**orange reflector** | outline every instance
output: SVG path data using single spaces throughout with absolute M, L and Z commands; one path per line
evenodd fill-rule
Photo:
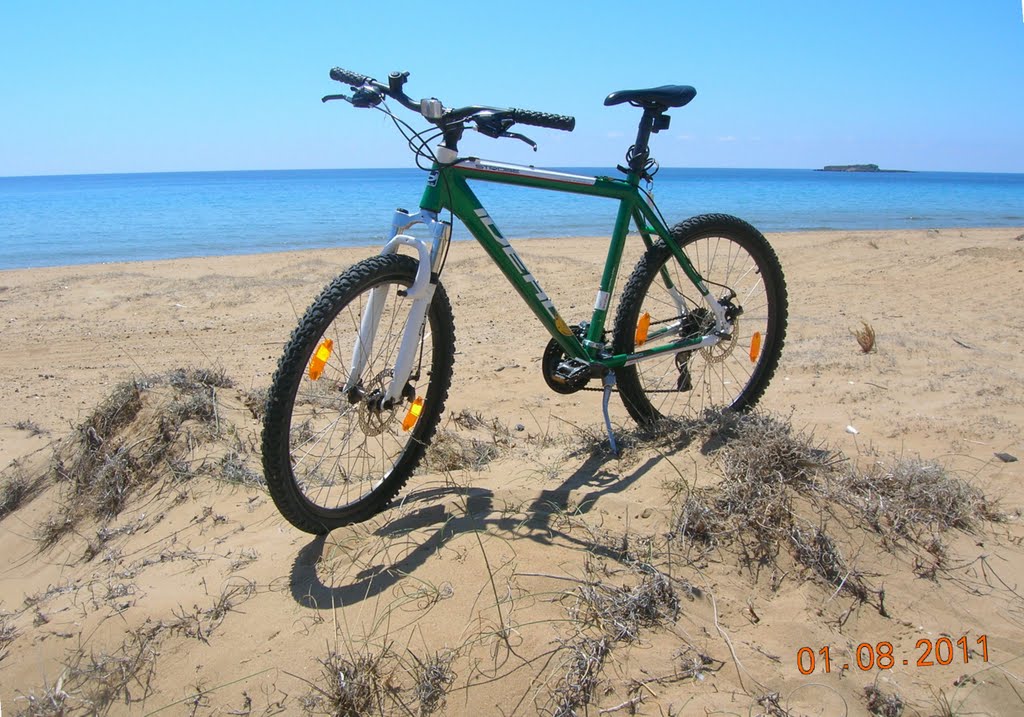
M 651 320 L 649 313 L 646 312 L 639 318 L 635 334 L 635 347 L 638 347 L 644 344 L 647 340 L 649 328 Z
M 411 405 L 402 423 L 402 427 L 403 431 L 409 431 L 416 423 L 422 411 L 424 400 L 422 397 L 417 397 Z
M 762 344 L 761 332 L 755 332 L 751 338 L 751 344 L 749 353 L 750 361 L 755 364 L 760 355 Z
M 317 380 L 322 376 L 324 368 L 333 350 L 333 341 L 330 339 L 324 339 L 318 347 L 310 361 L 308 374 L 311 380 Z

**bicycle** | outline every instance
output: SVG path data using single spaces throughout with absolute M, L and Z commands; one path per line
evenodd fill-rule
M 548 387 L 567 395 L 601 383 L 603 416 L 613 454 L 618 449 L 607 410 L 615 386 L 630 416 L 640 424 L 697 416 L 709 409 L 747 410 L 761 398 L 777 366 L 784 341 L 787 309 L 786 284 L 774 250 L 758 230 L 738 218 L 721 214 L 698 215 L 669 229 L 649 191 L 658 167 L 649 150 L 650 135 L 669 128 L 668 110 L 685 106 L 697 94 L 692 87 L 675 85 L 611 93 L 604 105 L 628 103 L 643 110 L 635 142 L 626 154 L 625 178 L 580 175 L 460 156 L 457 146 L 468 128 L 490 137 L 537 143 L 510 129 L 517 124 L 572 132 L 575 118 L 521 109 L 472 106 L 450 109 L 433 97 L 414 102 L 403 90 L 409 73 L 390 73 L 387 84 L 335 67 L 329 77 L 349 86 L 351 94 L 327 95 L 322 101 L 343 100 L 358 108 L 377 108 L 390 116 L 416 155 L 418 167 L 429 170 L 418 211 L 395 210 L 391 238 L 379 254 L 355 264 L 328 284 L 295 328 L 279 362 L 267 400 L 262 439 L 263 465 L 269 492 L 282 515 L 298 529 L 315 534 L 367 519 L 388 507 L 418 465 L 438 426 L 451 383 L 454 358 L 454 325 L 450 301 L 440 280 L 451 241 L 453 215 L 462 221 L 552 337 L 540 361 Z M 617 199 L 619 207 L 591 319 L 570 327 L 469 187 L 470 180 Z M 604 324 L 631 223 L 646 247 L 622 292 L 609 341 Z M 432 127 L 419 133 L 391 112 L 387 98 L 422 116 Z M 418 223 L 425 226 L 430 241 L 405 233 Z M 397 252 L 404 245 L 417 256 Z

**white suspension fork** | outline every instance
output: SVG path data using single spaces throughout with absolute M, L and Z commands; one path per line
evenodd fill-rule
M 418 351 L 427 313 L 436 285 L 431 280 L 437 269 L 450 241 L 451 225 L 437 220 L 435 213 L 423 212 L 413 215 L 398 209 L 395 214 L 392 227 L 392 238 L 381 251 L 382 256 L 397 253 L 399 246 L 409 246 L 417 251 L 419 262 L 413 286 L 404 291 L 404 296 L 412 301 L 390 382 L 382 400 L 384 405 L 391 405 L 400 398 L 409 379 Z M 354 347 L 349 377 L 344 388 L 346 392 L 354 388 L 362 374 L 372 350 L 383 309 L 387 300 L 387 287 L 377 287 L 372 290 L 360 321 L 359 333 Z M 432 236 L 431 245 L 424 240 L 401 233 L 416 223 L 424 223 L 429 226 Z

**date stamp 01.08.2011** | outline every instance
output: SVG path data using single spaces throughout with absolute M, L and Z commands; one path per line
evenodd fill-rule
M 981 635 L 973 640 L 964 635 L 955 641 L 946 636 L 933 640 L 924 637 L 916 642 L 914 654 L 904 657 L 896 654 L 892 643 L 885 641 L 874 643 L 859 643 L 854 653 L 854 662 L 837 663 L 833 658 L 829 646 L 822 647 L 816 651 L 810 647 L 800 647 L 796 654 L 797 667 L 801 674 L 809 675 L 817 671 L 827 673 L 840 670 L 846 671 L 854 667 L 863 671 L 891 669 L 898 664 L 910 667 L 929 667 L 950 665 L 954 662 L 965 665 L 974 660 L 988 662 L 987 635 Z

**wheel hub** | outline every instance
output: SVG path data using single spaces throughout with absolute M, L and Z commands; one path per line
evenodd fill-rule
M 386 390 L 386 385 L 385 381 L 391 377 L 393 371 L 389 369 L 376 374 L 365 386 L 363 400 L 359 403 L 358 412 L 360 427 L 366 435 L 375 436 L 382 434 L 395 416 L 397 403 L 385 409 L 383 400 Z

